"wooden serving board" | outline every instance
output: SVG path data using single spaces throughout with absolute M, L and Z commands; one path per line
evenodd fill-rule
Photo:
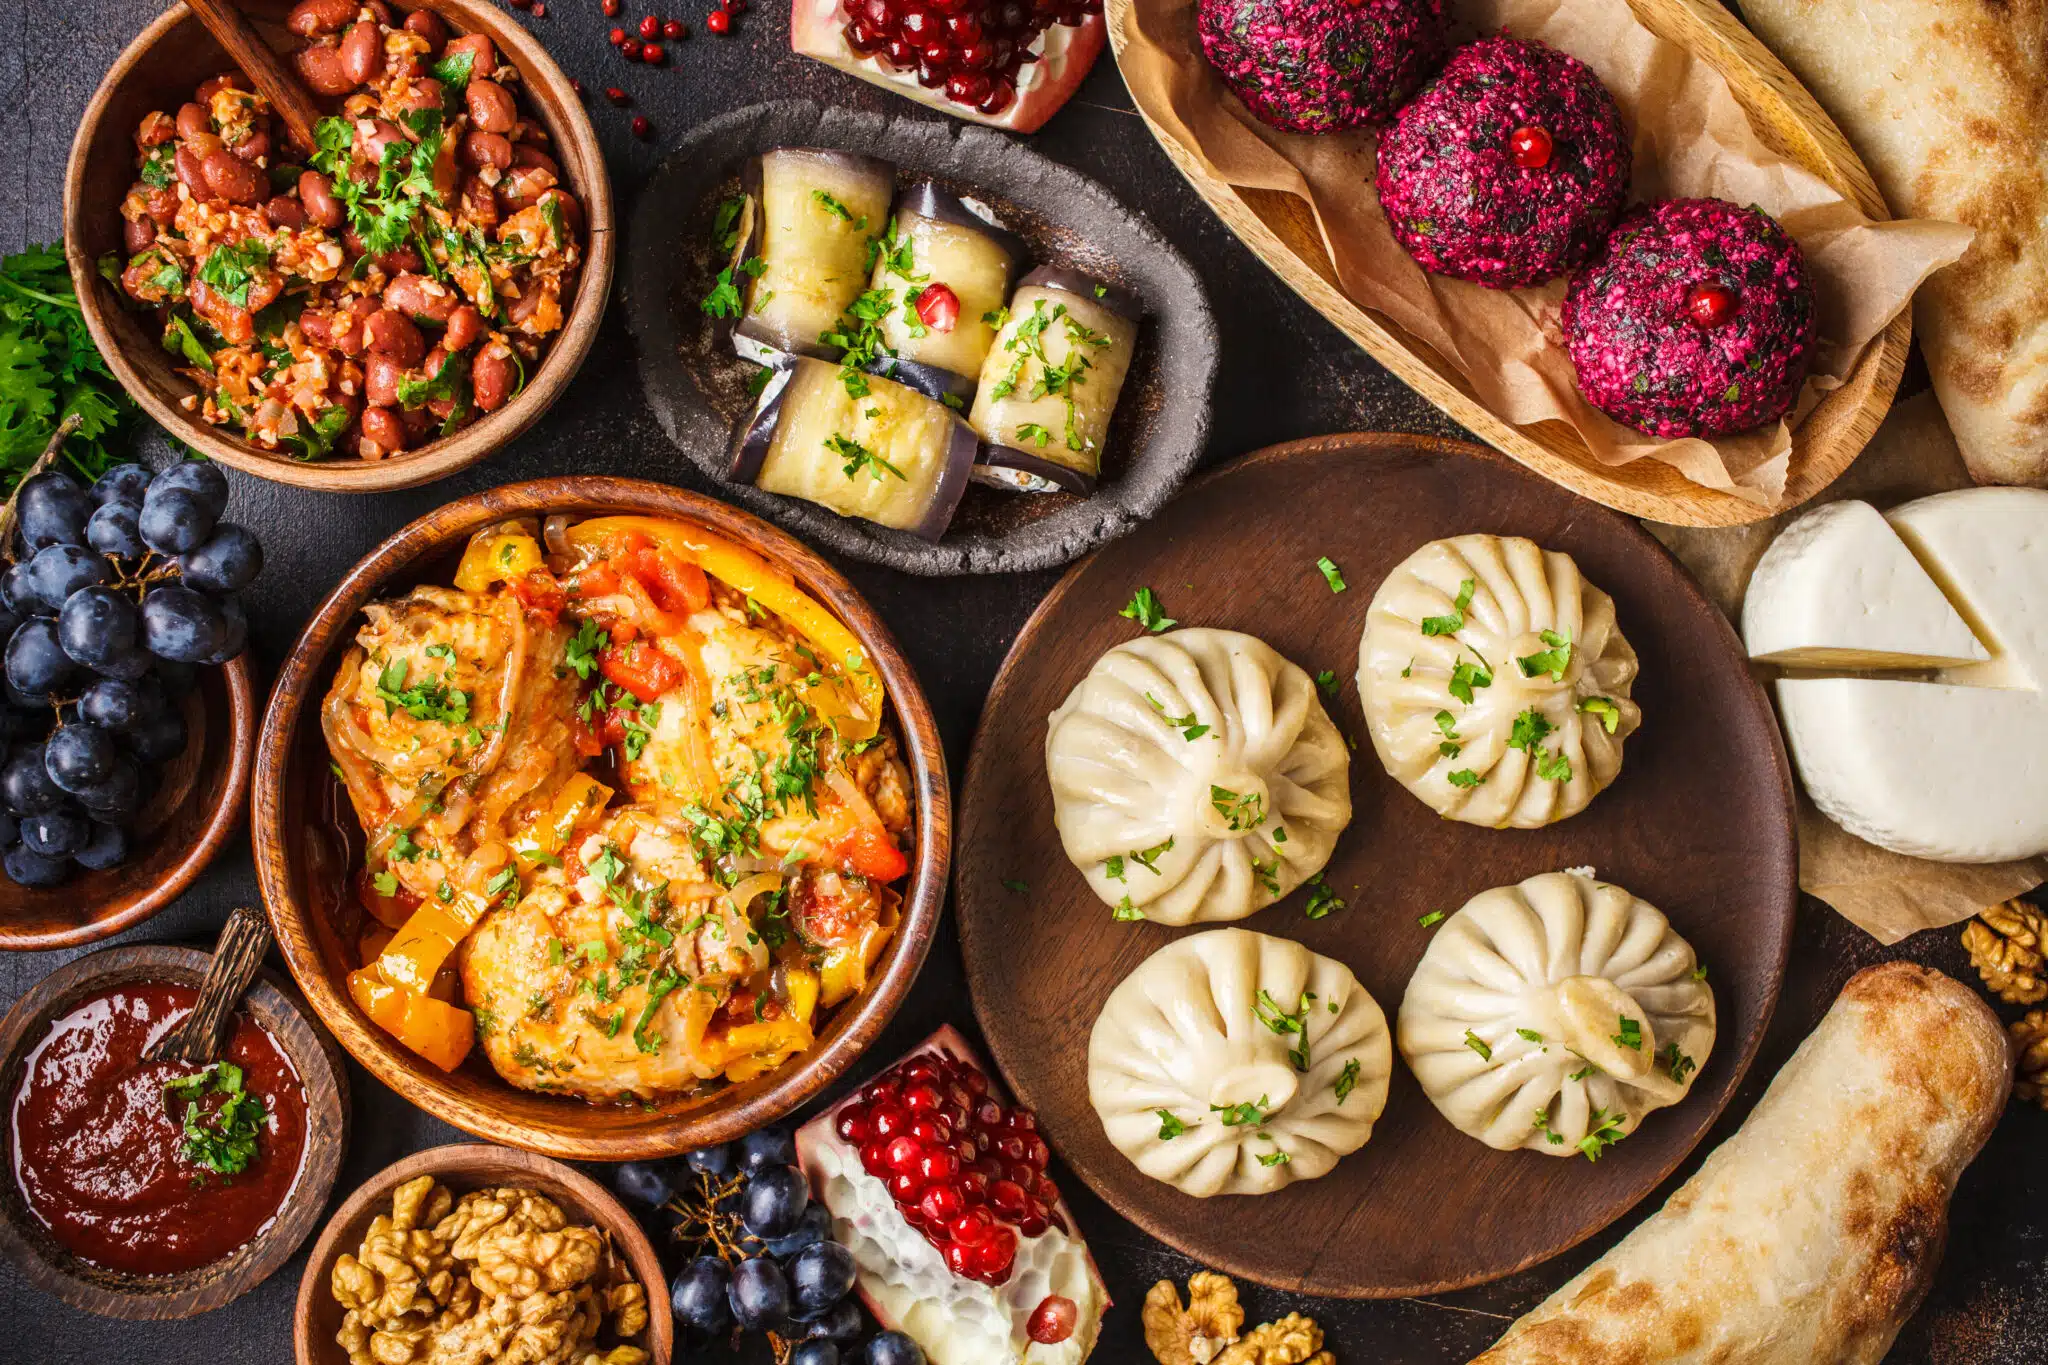
M 1124 1216 L 1206 1264 L 1267 1284 L 1324 1296 L 1381 1297 L 1439 1292 L 1502 1276 L 1557 1254 L 1609 1224 L 1656 1187 L 1691 1151 L 1734 1092 L 1762 1036 L 1781 985 L 1797 896 L 1793 786 L 1774 719 L 1732 629 L 1686 573 L 1643 529 L 1473 445 L 1394 435 L 1348 435 L 1299 442 L 1252 455 L 1196 483 L 1147 526 L 1071 569 L 1021 631 L 990 694 L 967 766 L 954 859 L 957 914 L 974 1005 L 996 1062 L 1064 1161 Z M 1346 962 L 1392 1020 L 1430 935 L 1417 918 L 1540 872 L 1585 865 L 1661 907 L 1708 965 L 1720 1022 L 1715 1048 L 1684 1103 L 1656 1113 L 1598 1162 L 1495 1151 L 1457 1132 L 1437 1113 L 1397 1055 L 1387 1108 L 1369 1143 L 1326 1176 L 1267 1196 L 1196 1200 L 1144 1176 L 1109 1143 L 1086 1095 L 1090 1030 L 1108 993 L 1142 960 L 1189 929 L 1115 921 L 1065 856 L 1055 829 L 1043 750 L 1046 719 L 1105 650 L 1138 632 L 1119 612 L 1138 586 L 1151 586 L 1179 623 L 1253 632 L 1307 671 L 1335 670 L 1343 685 L 1331 716 L 1358 744 L 1350 770 L 1354 813 L 1327 873 L 1348 907 L 1311 922 L 1301 890 L 1241 923 Z M 1353 679 L 1364 615 L 1383 576 L 1425 541 L 1469 531 L 1524 535 L 1573 556 L 1589 580 L 1610 593 L 1643 668 L 1634 695 L 1645 713 L 1617 782 L 1580 815 L 1539 831 L 1495 831 L 1442 820 L 1382 771 L 1366 734 Z M 1333 594 L 1315 564 L 1333 558 L 1350 586 Z
M 1773 509 L 1689 481 L 1668 464 L 1646 458 L 1610 468 L 1597 462 L 1574 431 L 1561 421 L 1518 427 L 1491 411 L 1454 367 L 1387 317 L 1358 305 L 1343 291 L 1308 204 L 1292 194 L 1234 186 L 1216 176 L 1140 108 L 1138 112 L 1174 165 L 1224 222 L 1279 277 L 1373 357 L 1468 430 L 1538 474 L 1612 508 L 1671 525 L 1712 526 L 1747 524 L 1792 508 L 1810 499 L 1847 469 L 1881 423 L 1899 384 L 1911 341 L 1910 308 L 1901 312 L 1864 354 L 1841 386 L 1829 392 L 1792 432 L 1792 456 L 1783 502 Z M 1776 58 L 1715 0 L 1628 0 L 1639 20 L 1655 34 L 1687 50 L 1724 77 L 1762 143 L 1816 175 L 1875 221 L 1892 217 L 1867 169 L 1823 109 Z M 1131 0 L 1105 0 L 1111 45 L 1120 62 L 1130 36 Z

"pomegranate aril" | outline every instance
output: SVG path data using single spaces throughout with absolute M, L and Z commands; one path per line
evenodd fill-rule
M 1014 97 L 1014 87 L 1007 82 L 997 83 L 989 95 L 975 106 L 980 113 L 993 116 L 1000 113 L 1009 106 Z
M 854 19 L 847 27 L 845 34 L 847 43 L 855 52 L 865 56 L 874 54 L 882 45 L 882 40 L 865 19 Z
M 657 16 L 647 15 L 642 18 L 638 25 L 639 34 L 646 39 L 654 39 L 660 36 L 661 21 Z
M 958 1078 L 962 1087 L 971 1095 L 978 1098 L 986 1094 L 987 1090 L 987 1081 L 979 1072 L 969 1069 Z
M 629 97 L 622 89 L 615 87 L 607 87 L 604 92 L 606 99 L 615 106 L 623 107 L 630 103 Z
M 1059 1295 L 1049 1295 L 1034 1309 L 1027 1322 L 1027 1333 L 1033 1341 L 1041 1344 L 1054 1345 L 1064 1342 L 1072 1336 L 1078 1320 L 1078 1307 L 1072 1299 Z
M 638 139 L 645 140 L 652 135 L 652 123 L 645 115 L 638 115 L 632 120 L 631 127 L 632 135 Z
M 900 1092 L 900 1087 L 890 1077 L 883 1077 L 869 1084 L 862 1093 L 861 1098 L 872 1106 L 888 1100 L 893 1100 Z
M 928 1083 L 918 1083 L 907 1087 L 904 1092 L 902 1101 L 905 1108 L 915 1112 L 928 1112 L 938 1110 L 941 1100 L 938 1089 Z
M 942 1254 L 949 1270 L 956 1276 L 967 1277 L 971 1271 L 971 1248 L 957 1241 L 943 1245 Z
M 1015 1225 L 1019 1234 L 1025 1237 L 1035 1237 L 1043 1235 L 1048 1230 L 1049 1220 L 1044 1214 L 1035 1211 L 1024 1215 L 1017 1220 Z
M 869 1174 L 879 1178 L 885 1175 L 889 1169 L 887 1157 L 887 1144 L 878 1139 L 868 1143 L 861 1148 L 860 1155 L 863 1167 Z
M 885 1150 L 885 1164 L 890 1171 L 908 1171 L 916 1168 L 924 1154 L 924 1150 L 916 1140 L 906 1134 L 889 1141 Z
M 971 1271 L 976 1277 L 992 1284 L 999 1284 L 1007 1278 L 1014 1263 L 1016 1248 L 1016 1234 L 1009 1229 L 997 1227 L 988 1239 L 973 1248 L 969 1260 Z
M 1004 1117 L 1004 1109 L 992 1101 L 985 1100 L 976 1107 L 974 1118 L 983 1129 L 1000 1130 Z
M 642 60 L 646 63 L 652 65 L 658 65 L 662 63 L 665 55 L 663 47 L 658 43 L 651 42 L 644 45 L 642 52 Z
M 996 1212 L 1006 1218 L 1013 1219 L 1027 1212 L 1032 1207 L 1029 1196 L 1023 1187 L 1012 1180 L 998 1178 L 989 1187 L 989 1199 Z
M 1035 1114 L 1027 1109 L 1018 1108 L 1010 1111 L 1006 1123 L 1011 1131 L 1021 1133 L 1031 1133 L 1036 1131 L 1037 1125 Z
M 866 1143 L 872 1135 L 869 1111 L 863 1105 L 855 1104 L 841 1111 L 836 1121 L 835 1130 L 841 1139 L 857 1147 Z
M 925 1146 L 946 1146 L 951 1138 L 951 1125 L 940 1115 L 920 1115 L 912 1120 L 909 1130 L 909 1135 Z
M 972 1202 L 986 1198 L 990 1179 L 980 1171 L 968 1170 L 961 1173 L 957 1182 L 965 1197 Z
M 927 1183 L 949 1182 L 960 1174 L 960 1162 L 952 1152 L 941 1149 L 937 1150 L 921 1150 L 914 1168 Z
M 620 45 L 620 51 L 625 58 L 630 61 L 637 61 L 642 57 L 643 45 L 638 39 L 627 38 Z
M 916 50 L 910 43 L 899 37 L 892 37 L 885 44 L 882 56 L 885 62 L 891 66 L 900 69 L 915 66 Z
M 949 1224 L 963 1213 L 966 1207 L 964 1197 L 955 1185 L 937 1184 L 925 1191 L 919 1202 L 918 1208 L 925 1218 L 938 1225 Z
M 601 7 L 604 16 L 610 18 L 618 17 L 621 9 L 621 0 L 602 0 Z
M 899 1171 L 891 1172 L 885 1183 L 892 1197 L 899 1205 L 906 1205 L 915 1201 L 922 1190 L 922 1182 L 914 1171 Z
M 942 30 L 942 19 L 926 10 L 912 9 L 901 16 L 898 27 L 901 33 L 915 42 L 922 43 L 938 36 Z M 923 1073 L 914 1077 L 906 1076 L 906 1080 L 912 1083 L 929 1083 L 937 1077 L 936 1069 L 927 1068 Z
M 663 25 L 663 35 L 667 40 L 678 41 L 687 37 L 689 31 L 687 25 L 679 20 L 667 20 Z
M 877 1138 L 886 1140 L 909 1133 L 911 1117 L 905 1110 L 893 1104 L 877 1106 L 873 1112 L 871 1123 L 872 1131 Z
M 972 43 L 980 40 L 984 33 L 983 26 L 976 18 L 968 14 L 956 14 L 948 17 L 945 22 L 946 31 L 949 37 L 963 44 Z
M 609 31 L 608 40 L 615 47 L 622 45 L 626 37 L 625 29 L 618 27 L 614 27 Z
M 995 1224 L 988 1210 L 975 1206 L 950 1222 L 947 1229 L 952 1242 L 964 1246 L 974 1246 L 987 1239 L 994 1230 Z
M 714 34 L 724 34 L 729 30 L 730 20 L 726 10 L 714 10 L 705 17 L 705 27 Z
M 1043 1171 L 1049 1163 L 1050 1153 L 1046 1143 L 1035 1135 L 1023 1139 L 1024 1151 L 1022 1159 L 1029 1165 L 1039 1171 Z

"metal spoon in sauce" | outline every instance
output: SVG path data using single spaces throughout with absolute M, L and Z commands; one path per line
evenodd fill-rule
M 145 1054 L 145 1062 L 173 1060 L 202 1066 L 215 1061 L 223 1049 L 235 1006 L 251 983 L 273 939 L 265 914 L 244 906 L 232 912 L 220 936 L 193 1009 L 183 1022 L 163 1035 Z

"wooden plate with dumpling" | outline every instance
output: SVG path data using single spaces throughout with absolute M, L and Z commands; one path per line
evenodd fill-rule
M 1196 483 L 1147 526 L 1071 569 L 1021 632 L 989 696 L 964 781 L 954 863 L 957 913 L 974 1004 L 995 1059 L 1062 1159 L 1123 1215 L 1210 1267 L 1291 1290 L 1350 1298 L 1427 1294 L 1494 1279 L 1555 1255 L 1605 1227 L 1648 1194 L 1693 1150 L 1742 1080 L 1777 999 L 1797 900 L 1793 791 L 1778 730 L 1731 626 L 1642 527 L 1466 444 L 1397 435 L 1347 435 L 1294 443 L 1249 456 Z M 1375 1058 L 1303 984 L 1305 970 L 1140 970 L 1167 946 L 1239 929 L 1300 945 L 1394 1021 L 1437 931 L 1469 900 L 1550 872 L 1588 871 L 1643 912 L 1579 915 L 1586 945 L 1574 962 L 1521 961 L 1533 1013 L 1484 953 L 1461 956 L 1508 1003 L 1469 1015 L 1439 988 L 1433 1010 L 1498 1051 L 1496 1066 L 1436 1064 L 1439 1111 L 1398 1049 L 1376 1114 Z M 1542 1049 L 1574 1038 L 1615 1069 L 1638 1037 L 1647 1063 L 1608 1085 Z M 1363 670 L 1389 742 L 1378 747 L 1359 694 L 1362 638 L 1379 610 L 1379 646 L 1404 656 Z M 1344 1126 L 1334 1163 L 1291 1138 L 1304 1120 Z M 1532 1075 L 1531 1142 L 1512 1132 L 1519 1066 Z M 1448 1091 L 1473 1079 L 1503 1097 L 1485 1109 Z M 1237 1163 L 1199 1180 L 1195 1143 Z M 1682 978 L 1643 985 L 1636 950 Z M 1352 1097 L 1297 1096 L 1350 1073 Z M 1627 941 L 1662 915 L 1670 946 Z M 1623 1014 L 1610 1041 L 1594 1016 L 1611 1003 Z M 1513 800 L 1478 801 L 1488 783 L 1514 787 Z M 1264 1166 L 1291 1150 L 1305 1169 Z M 1210 982 L 1180 1000 L 1175 980 Z

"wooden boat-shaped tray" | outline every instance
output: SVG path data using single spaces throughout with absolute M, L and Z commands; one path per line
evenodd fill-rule
M 1896 391 L 1911 341 L 1910 309 L 1902 311 L 1865 351 L 1853 371 L 1793 428 L 1791 466 L 1782 504 L 1774 509 L 1689 481 L 1674 468 L 1649 458 L 1614 467 L 1600 465 L 1565 422 L 1515 426 L 1488 408 L 1454 367 L 1385 316 L 1358 305 L 1342 290 L 1307 203 L 1290 194 L 1231 185 L 1213 174 L 1140 108 L 1139 113 L 1169 158 L 1218 216 L 1270 269 L 1368 353 L 1468 430 L 1542 476 L 1609 507 L 1658 522 L 1690 526 L 1743 525 L 1798 506 L 1827 486 L 1851 464 L 1884 418 Z M 1783 65 L 1715 0 L 1628 0 L 1637 17 L 1653 33 L 1683 48 L 1722 75 L 1763 144 L 1815 174 L 1875 221 L 1892 217 L 1868 171 L 1834 123 Z M 1105 0 L 1111 46 L 1120 62 L 1131 36 L 1131 0 Z

